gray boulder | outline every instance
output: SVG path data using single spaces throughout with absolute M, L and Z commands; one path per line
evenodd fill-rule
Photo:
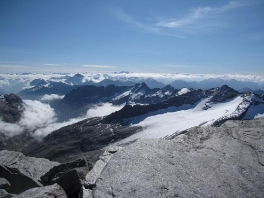
M 69 197 L 78 197 L 78 195 L 83 184 L 86 174 L 91 170 L 92 166 L 91 164 L 84 159 L 80 159 L 69 163 L 61 164 L 57 166 L 55 166 L 51 169 L 44 175 L 41 178 L 41 180 L 42 184 L 46 185 L 50 185 L 56 183 L 60 185 L 64 190 L 68 196 Z
M 42 187 L 38 187 L 30 189 L 16 196 L 16 198 L 56 198 L 67 198 L 67 196 L 63 189 L 57 184 L 54 184 L 54 185 Z
M 264 130 L 264 119 L 258 119 L 250 121 L 228 121 L 220 127 L 195 127 L 171 140 L 148 140 L 142 139 L 116 152 L 112 157 L 96 179 L 91 192 L 83 190 L 83 194 L 87 193 L 87 197 L 105 198 L 120 197 L 264 197 Z M 94 181 L 93 176 L 90 172 L 86 178 L 87 182 Z
M 3 190 L 9 191 L 11 187 L 10 183 L 4 178 L 1 178 L 0 176 L 0 189 L 5 189 Z
M 3 198 L 11 198 L 16 196 L 13 194 L 8 193 L 6 190 L 2 189 L 0 189 L 0 197 Z
M 120 147 L 114 146 L 110 146 L 112 147 L 107 148 L 100 158 L 96 163 L 91 171 L 86 175 L 84 184 L 80 191 L 79 198 L 88 198 L 92 196 L 92 191 L 96 186 L 96 182 L 102 172 L 109 161 L 116 152 L 122 148 Z
M 53 166 L 59 165 L 59 163 L 40 158 L 27 157 L 20 153 L 11 151 L 4 150 L 0 152 L 0 177 L 6 178 L 11 185 L 11 187 L 8 192 L 16 194 L 20 193 L 28 189 L 41 186 L 43 185 L 40 182 L 40 177 L 50 170 Z

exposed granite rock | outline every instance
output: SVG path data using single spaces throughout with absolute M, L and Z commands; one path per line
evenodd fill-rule
M 54 185 L 42 187 L 33 188 L 26 191 L 16 196 L 16 198 L 56 198 L 67 198 L 67 196 L 63 189 L 57 184 L 54 184 Z
M 3 198 L 11 198 L 16 196 L 13 194 L 8 193 L 6 190 L 2 189 L 0 189 L 0 197 Z
M 96 163 L 92 170 L 86 175 L 86 180 L 84 186 L 87 188 L 93 188 L 95 185 L 96 181 L 104 168 L 113 155 L 113 154 L 119 150 L 119 147 L 110 147 L 109 149 L 104 152 L 104 153 Z
M 47 172 L 54 166 L 59 165 L 59 163 L 50 161 L 46 159 L 38 158 L 27 157 L 22 154 L 18 152 L 4 150 L 0 152 L 0 176 L 8 180 L 11 185 L 10 191 L 9 192 L 17 194 L 31 188 L 36 187 L 43 186 L 40 182 L 40 177 Z
M 117 197 L 264 197 L 264 130 L 264 119 L 257 119 L 250 121 L 228 121 L 220 127 L 195 127 L 171 140 L 148 140 L 142 139 L 116 152 L 101 172 L 95 183 L 91 171 L 86 178 L 88 183 L 93 182 L 92 195 L 86 196 L 108 198 Z
M 4 178 L 0 177 L 0 189 L 5 189 L 3 190 L 9 191 L 11 187 L 10 183 Z
M 93 191 L 89 189 L 86 189 L 83 185 L 80 191 L 80 193 L 78 197 L 79 198 L 92 198 L 92 193 Z
M 70 163 L 62 164 L 55 166 L 51 169 L 46 174 L 41 177 L 41 180 L 42 184 L 46 185 L 50 185 L 56 183 L 60 185 L 64 190 L 68 196 L 69 197 L 77 197 L 83 184 L 86 175 L 92 167 L 92 165 L 85 160 L 84 159 L 80 159 Z
M 109 161 L 116 152 L 122 148 L 116 146 L 112 146 L 106 149 L 106 150 L 100 158 L 101 159 L 97 161 L 93 168 L 86 176 L 84 186 L 83 186 L 79 195 L 79 198 L 86 198 L 91 196 L 92 194 L 92 190 L 95 186 L 96 188 L 96 182 L 101 173 Z

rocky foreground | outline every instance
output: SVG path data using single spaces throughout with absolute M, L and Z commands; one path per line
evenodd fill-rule
M 85 198 L 100 197 L 104 198 L 111 197 L 264 197 L 264 118 L 247 121 L 227 121 L 220 127 L 196 127 L 169 140 L 139 140 L 129 145 L 121 147 L 108 147 L 92 169 L 90 164 L 84 160 L 78 160 L 70 163 L 62 164 L 44 159 L 27 157 L 17 152 L 0 151 L 0 197 L 76 197 Z M 27 178 L 21 182 L 21 178 Z M 30 186 L 25 184 L 33 184 Z
M 264 133 L 263 129 L 264 125 L 264 119 L 258 119 L 250 121 L 228 121 L 220 127 L 208 127 L 204 128 L 196 127 L 183 134 L 178 136 L 171 140 L 140 140 L 116 152 L 103 169 L 102 163 L 105 161 L 105 157 L 95 165 L 95 168 L 86 177 L 86 181 L 83 190 L 83 197 L 100 197 L 104 198 L 121 197 L 225 197 L 264 197 Z M 93 178 L 96 171 L 98 175 L 96 180 Z M 102 170 L 100 173 L 100 166 Z

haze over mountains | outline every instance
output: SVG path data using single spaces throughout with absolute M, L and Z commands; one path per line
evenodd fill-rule
M 105 86 L 111 84 L 122 86 L 131 86 L 137 83 L 145 82 L 150 88 L 161 88 L 169 84 L 175 88 L 180 89 L 184 87 L 198 89 L 207 89 L 221 86 L 225 84 L 237 90 L 248 88 L 253 90 L 264 89 L 263 85 L 264 83 L 262 75 L 230 75 L 194 74 L 178 74 L 169 73 L 165 74 L 143 73 L 115 72 L 111 73 L 104 73 L 92 74 L 88 73 L 76 74 L 66 74 L 62 73 L 46 74 L 33 74 L 29 73 L 19 74 L 0 74 L 0 89 L 1 93 L 17 93 L 26 88 L 32 88 L 41 82 L 42 86 L 47 87 L 50 82 L 54 83 L 50 85 L 55 87 L 64 86 L 61 84 L 56 84 L 53 82 L 62 82 L 68 85 L 100 85 Z

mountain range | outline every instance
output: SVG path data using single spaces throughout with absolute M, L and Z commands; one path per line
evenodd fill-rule
M 110 79 L 108 75 L 101 75 L 93 76 L 92 80 L 81 74 L 71 75 L 64 75 L 46 79 L 40 78 L 23 81 L 28 86 L 17 94 L 9 93 L 0 96 L 0 150 L 8 150 L 20 152 L 27 156 L 47 159 L 61 163 L 65 163 L 69 165 L 61 165 L 62 173 L 57 174 L 52 170 L 47 177 L 53 177 L 57 184 L 64 185 L 63 174 L 67 174 L 66 178 L 71 177 L 72 171 L 64 166 L 75 166 L 80 158 L 88 159 L 92 164 L 96 163 L 94 171 L 99 170 L 104 166 L 115 152 L 122 153 L 116 146 L 127 147 L 130 154 L 132 144 L 141 148 L 151 149 L 144 143 L 152 145 L 152 140 L 166 150 L 165 144 L 170 144 L 170 140 L 182 142 L 178 137 L 188 137 L 182 141 L 186 145 L 189 140 L 193 141 L 192 134 L 200 139 L 200 145 L 208 139 L 208 149 L 213 144 L 216 138 L 228 138 L 224 132 L 226 128 L 234 133 L 233 123 L 226 125 L 228 120 L 241 120 L 241 123 L 251 123 L 246 120 L 253 120 L 252 123 L 257 123 L 256 119 L 264 116 L 264 96 L 261 90 L 251 90 L 250 83 L 240 82 L 233 80 L 229 80 L 233 87 L 224 84 L 225 80 L 201 80 L 199 84 L 178 80 L 166 85 L 150 78 L 145 79 L 133 77 L 121 79 L 114 78 Z M 63 187 L 67 195 L 71 197 L 78 197 L 79 192 L 97 194 L 101 191 L 108 195 L 103 188 L 106 184 L 90 180 L 95 176 L 78 175 L 78 189 L 70 182 L 66 184 L 72 186 L 70 191 Z M 16 172 L 9 172 L 8 165 L 4 160 L 0 165 L 5 172 L 13 177 Z M 54 184 L 51 178 L 49 182 L 42 180 L 37 182 L 38 186 Z M 221 136 L 208 134 L 206 130 L 217 131 L 223 129 Z M 205 139 L 199 136 L 200 131 L 206 131 Z M 112 177 L 101 175 L 106 182 Z M 172 148 L 186 149 L 185 147 L 177 146 L 173 144 Z M 166 185 L 163 190 L 158 190 L 159 193 L 165 193 Z M 157 155 L 156 146 L 151 146 L 155 151 L 155 156 Z M 23 155 L 18 153 L 10 153 L 17 156 Z M 145 153 L 155 158 L 150 152 Z M 219 148 L 213 146 L 214 152 Z M 100 175 L 100 172 L 90 173 Z M 147 168 L 143 162 L 142 167 Z M 224 152 L 229 152 L 228 147 Z M 109 168 L 104 173 L 108 174 Z M 114 150 L 108 147 L 114 146 Z M 135 149 L 138 154 L 141 152 Z M 16 192 L 13 187 L 12 192 Z M 169 190 L 167 195 L 171 195 Z M 211 87 L 219 84 L 220 86 Z M 238 148 L 243 150 L 242 146 Z M 104 150 L 108 151 L 103 154 Z M 149 170 L 145 170 L 144 174 Z M 98 188 L 94 186 L 98 184 Z
M 76 154 L 95 151 L 115 142 L 125 143 L 141 138 L 163 138 L 172 137 L 183 132 L 188 129 L 195 126 L 219 126 L 227 120 L 253 119 L 260 114 L 264 113 L 264 97 L 251 92 L 242 94 L 226 85 L 208 90 L 183 88 L 178 90 L 169 85 L 162 88 L 149 88 L 144 82 L 129 86 L 117 86 L 113 85 L 103 86 L 88 85 L 78 86 L 73 89 L 61 99 L 57 99 L 55 103 L 50 103 L 51 107 L 47 104 L 44 109 L 51 116 L 42 118 L 45 122 L 41 122 L 34 128 L 27 125 L 28 118 L 24 116 L 29 114 L 41 116 L 28 111 L 29 106 L 34 104 L 20 98 L 14 94 L 4 95 L 2 98 L 2 110 L 0 115 L 3 119 L 4 123 L 10 123 L 10 126 L 24 128 L 24 131 L 18 134 L 13 137 L 9 137 L 8 132 L 2 133 L 1 149 L 18 147 L 21 151 L 28 155 L 48 158 L 53 160 L 57 160 L 72 155 L 76 157 Z M 40 87 L 46 87 L 41 85 L 47 85 L 45 80 L 36 83 Z M 24 146 L 19 145 L 11 146 L 15 142 L 18 144 L 24 144 Z M 38 134 L 41 134 L 41 140 L 38 139 Z M 32 138 L 33 134 L 37 139 Z M 85 148 L 80 145 L 86 145 Z M 25 132 L 25 136 L 21 135 Z M 74 119 L 79 116 L 75 121 Z
M 92 74 L 83 73 L 81 74 L 67 74 L 63 73 L 45 74 L 35 74 L 27 73 L 19 75 L 20 74 L 0 74 L 0 93 L 3 94 L 14 93 L 16 94 L 22 91 L 27 90 L 28 91 L 23 92 L 23 97 L 26 97 L 26 92 L 32 92 L 32 88 L 36 85 L 35 90 L 39 89 L 36 82 L 46 81 L 46 83 L 56 82 L 60 82 L 70 86 L 77 85 L 81 86 L 86 85 L 106 86 L 112 84 L 118 86 L 132 86 L 138 83 L 144 82 L 151 88 L 162 88 L 166 85 L 170 85 L 176 89 L 180 89 L 184 87 L 196 89 L 208 89 L 221 86 L 225 84 L 238 91 L 247 87 L 253 91 L 264 90 L 264 86 L 263 82 L 259 76 L 255 76 L 223 75 L 222 77 L 215 75 L 202 75 L 180 74 L 146 74 L 123 72 L 112 72 L 114 73 L 102 74 L 104 73 Z M 47 93 L 54 93 L 57 91 L 52 91 L 53 85 Z M 50 86 L 46 85 L 46 89 Z M 62 91 L 63 93 L 68 91 Z

